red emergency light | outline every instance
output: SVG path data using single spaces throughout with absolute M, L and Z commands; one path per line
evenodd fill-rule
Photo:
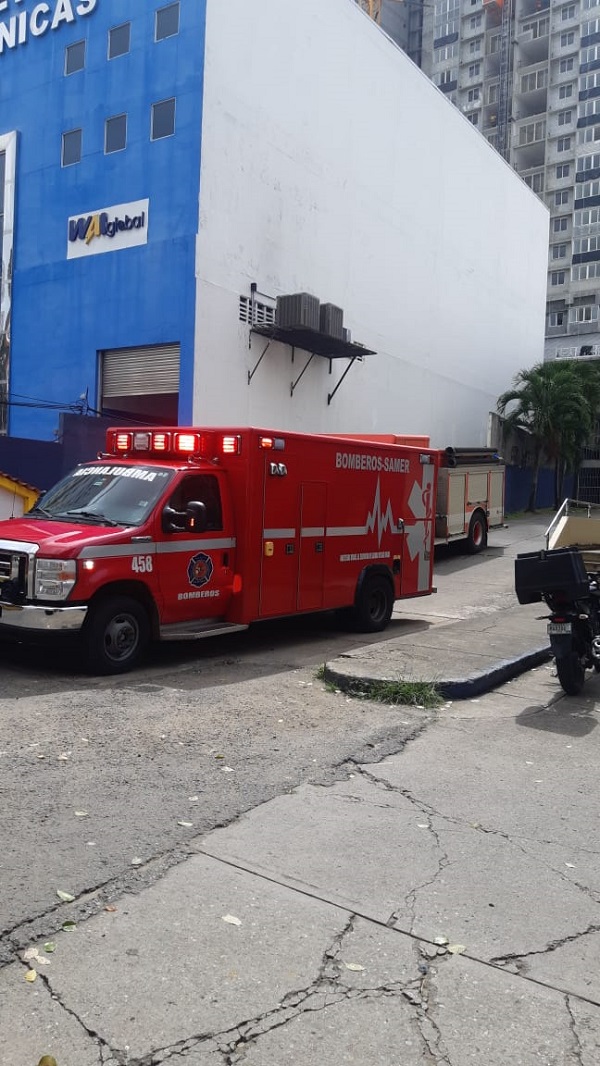
M 179 431 L 147 430 L 112 431 L 108 434 L 107 445 L 109 453 L 117 453 L 123 456 L 159 455 L 163 457 L 199 457 L 214 459 L 221 455 L 240 455 L 242 450 L 242 438 L 240 434 L 230 434 L 218 435 L 214 432 L 202 433 L 192 429 Z M 276 440 L 272 446 L 277 447 Z

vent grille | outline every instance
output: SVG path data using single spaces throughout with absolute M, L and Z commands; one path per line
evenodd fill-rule
M 239 321 L 253 325 L 262 325 L 267 326 L 275 324 L 275 305 L 271 306 L 259 301 L 255 300 L 253 305 L 250 297 L 240 296 L 239 301 Z

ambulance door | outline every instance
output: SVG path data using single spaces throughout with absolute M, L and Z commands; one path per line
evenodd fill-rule
M 298 482 L 288 472 L 289 459 L 286 455 L 286 462 L 273 461 L 267 457 L 265 463 L 263 490 L 262 550 L 259 597 L 259 617 L 265 617 L 292 614 L 296 612 L 300 541 L 299 528 Z
M 434 463 L 425 463 L 420 466 L 417 478 L 410 483 L 410 474 L 406 481 L 408 495 L 404 510 L 405 518 L 405 540 L 401 568 L 401 596 L 407 596 L 429 592 L 431 588 L 434 552 L 435 498 L 436 471 Z
M 157 543 L 159 581 L 163 602 L 162 624 L 185 623 L 222 618 L 226 613 L 232 593 L 235 545 L 228 499 L 223 497 L 220 480 L 216 475 L 195 473 L 184 476 L 173 488 L 167 502 L 168 509 L 159 516 L 160 530 Z M 186 507 L 192 501 L 205 503 L 207 520 L 206 529 L 196 531 L 186 519 Z
M 324 483 L 305 482 L 300 487 L 300 555 L 297 598 L 297 610 L 302 611 L 318 610 L 323 606 L 324 594 L 325 538 L 327 487 Z

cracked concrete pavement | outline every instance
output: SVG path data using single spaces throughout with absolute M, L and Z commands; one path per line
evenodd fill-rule
M 222 828 L 210 828 L 210 817 L 193 828 L 109 882 L 82 880 L 74 901 L 61 904 L 40 892 L 46 863 L 54 885 L 59 867 L 48 839 L 19 872 L 23 889 L 31 875 L 40 907 L 35 916 L 19 903 L 18 879 L 11 872 L 9 910 L 15 921 L 5 940 L 5 965 L 0 968 L 0 1064 L 35 1066 L 42 1054 L 53 1054 L 59 1066 L 317 1066 L 476 1066 L 596 1066 L 600 1058 L 600 850 L 597 831 L 600 801 L 594 785 L 599 756 L 600 677 L 590 679 L 579 699 L 564 698 L 548 664 L 480 698 L 444 704 L 435 715 L 361 702 L 359 717 L 353 702 L 318 685 L 311 674 L 278 677 L 278 692 L 293 694 L 302 678 L 316 729 L 319 714 L 342 733 L 362 723 L 354 758 L 350 741 L 334 771 L 282 776 L 278 787 L 254 788 L 236 816 L 224 815 Z M 194 706 L 181 688 L 171 699 L 183 708 L 178 730 L 193 729 Z M 364 719 L 372 713 L 379 741 L 370 749 Z M 140 743 L 140 735 L 125 722 L 123 744 Z M 386 741 L 380 715 L 387 713 L 396 742 Z M 101 704 L 97 694 L 86 705 L 90 721 Z M 163 728 L 161 715 L 152 719 L 153 741 Z M 114 855 L 125 865 L 129 842 Z M 178 731 L 168 758 L 177 761 Z M 24 979 L 30 967 L 38 974 L 31 984 Z
M 0 1061 L 16 1066 L 33 1066 L 42 1053 L 53 1053 L 61 1066 L 143 1066 L 180 1061 L 187 1066 L 313 1066 L 317 1062 L 395 1065 L 495 1066 L 510 1060 L 523 1066 L 596 1066 L 600 1052 L 600 871 L 597 833 L 600 799 L 592 785 L 600 735 L 593 727 L 600 696 L 600 680 L 592 679 L 579 700 L 559 696 L 551 667 L 543 667 L 480 700 L 448 704 L 396 754 L 375 763 L 348 763 L 343 778 L 331 784 L 306 784 L 267 801 L 225 827 L 194 838 L 188 857 L 151 885 L 129 890 L 71 931 L 61 931 L 34 984 L 25 982 L 23 952 L 0 972 Z M 63 905 L 64 918 L 74 913 L 78 902 Z

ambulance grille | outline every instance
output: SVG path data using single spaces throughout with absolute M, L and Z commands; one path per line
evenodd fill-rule
M 13 553 L 5 551 L 0 551 L 0 601 L 16 603 L 25 598 L 26 592 L 27 565 L 28 561 L 27 555 L 20 553 Z

